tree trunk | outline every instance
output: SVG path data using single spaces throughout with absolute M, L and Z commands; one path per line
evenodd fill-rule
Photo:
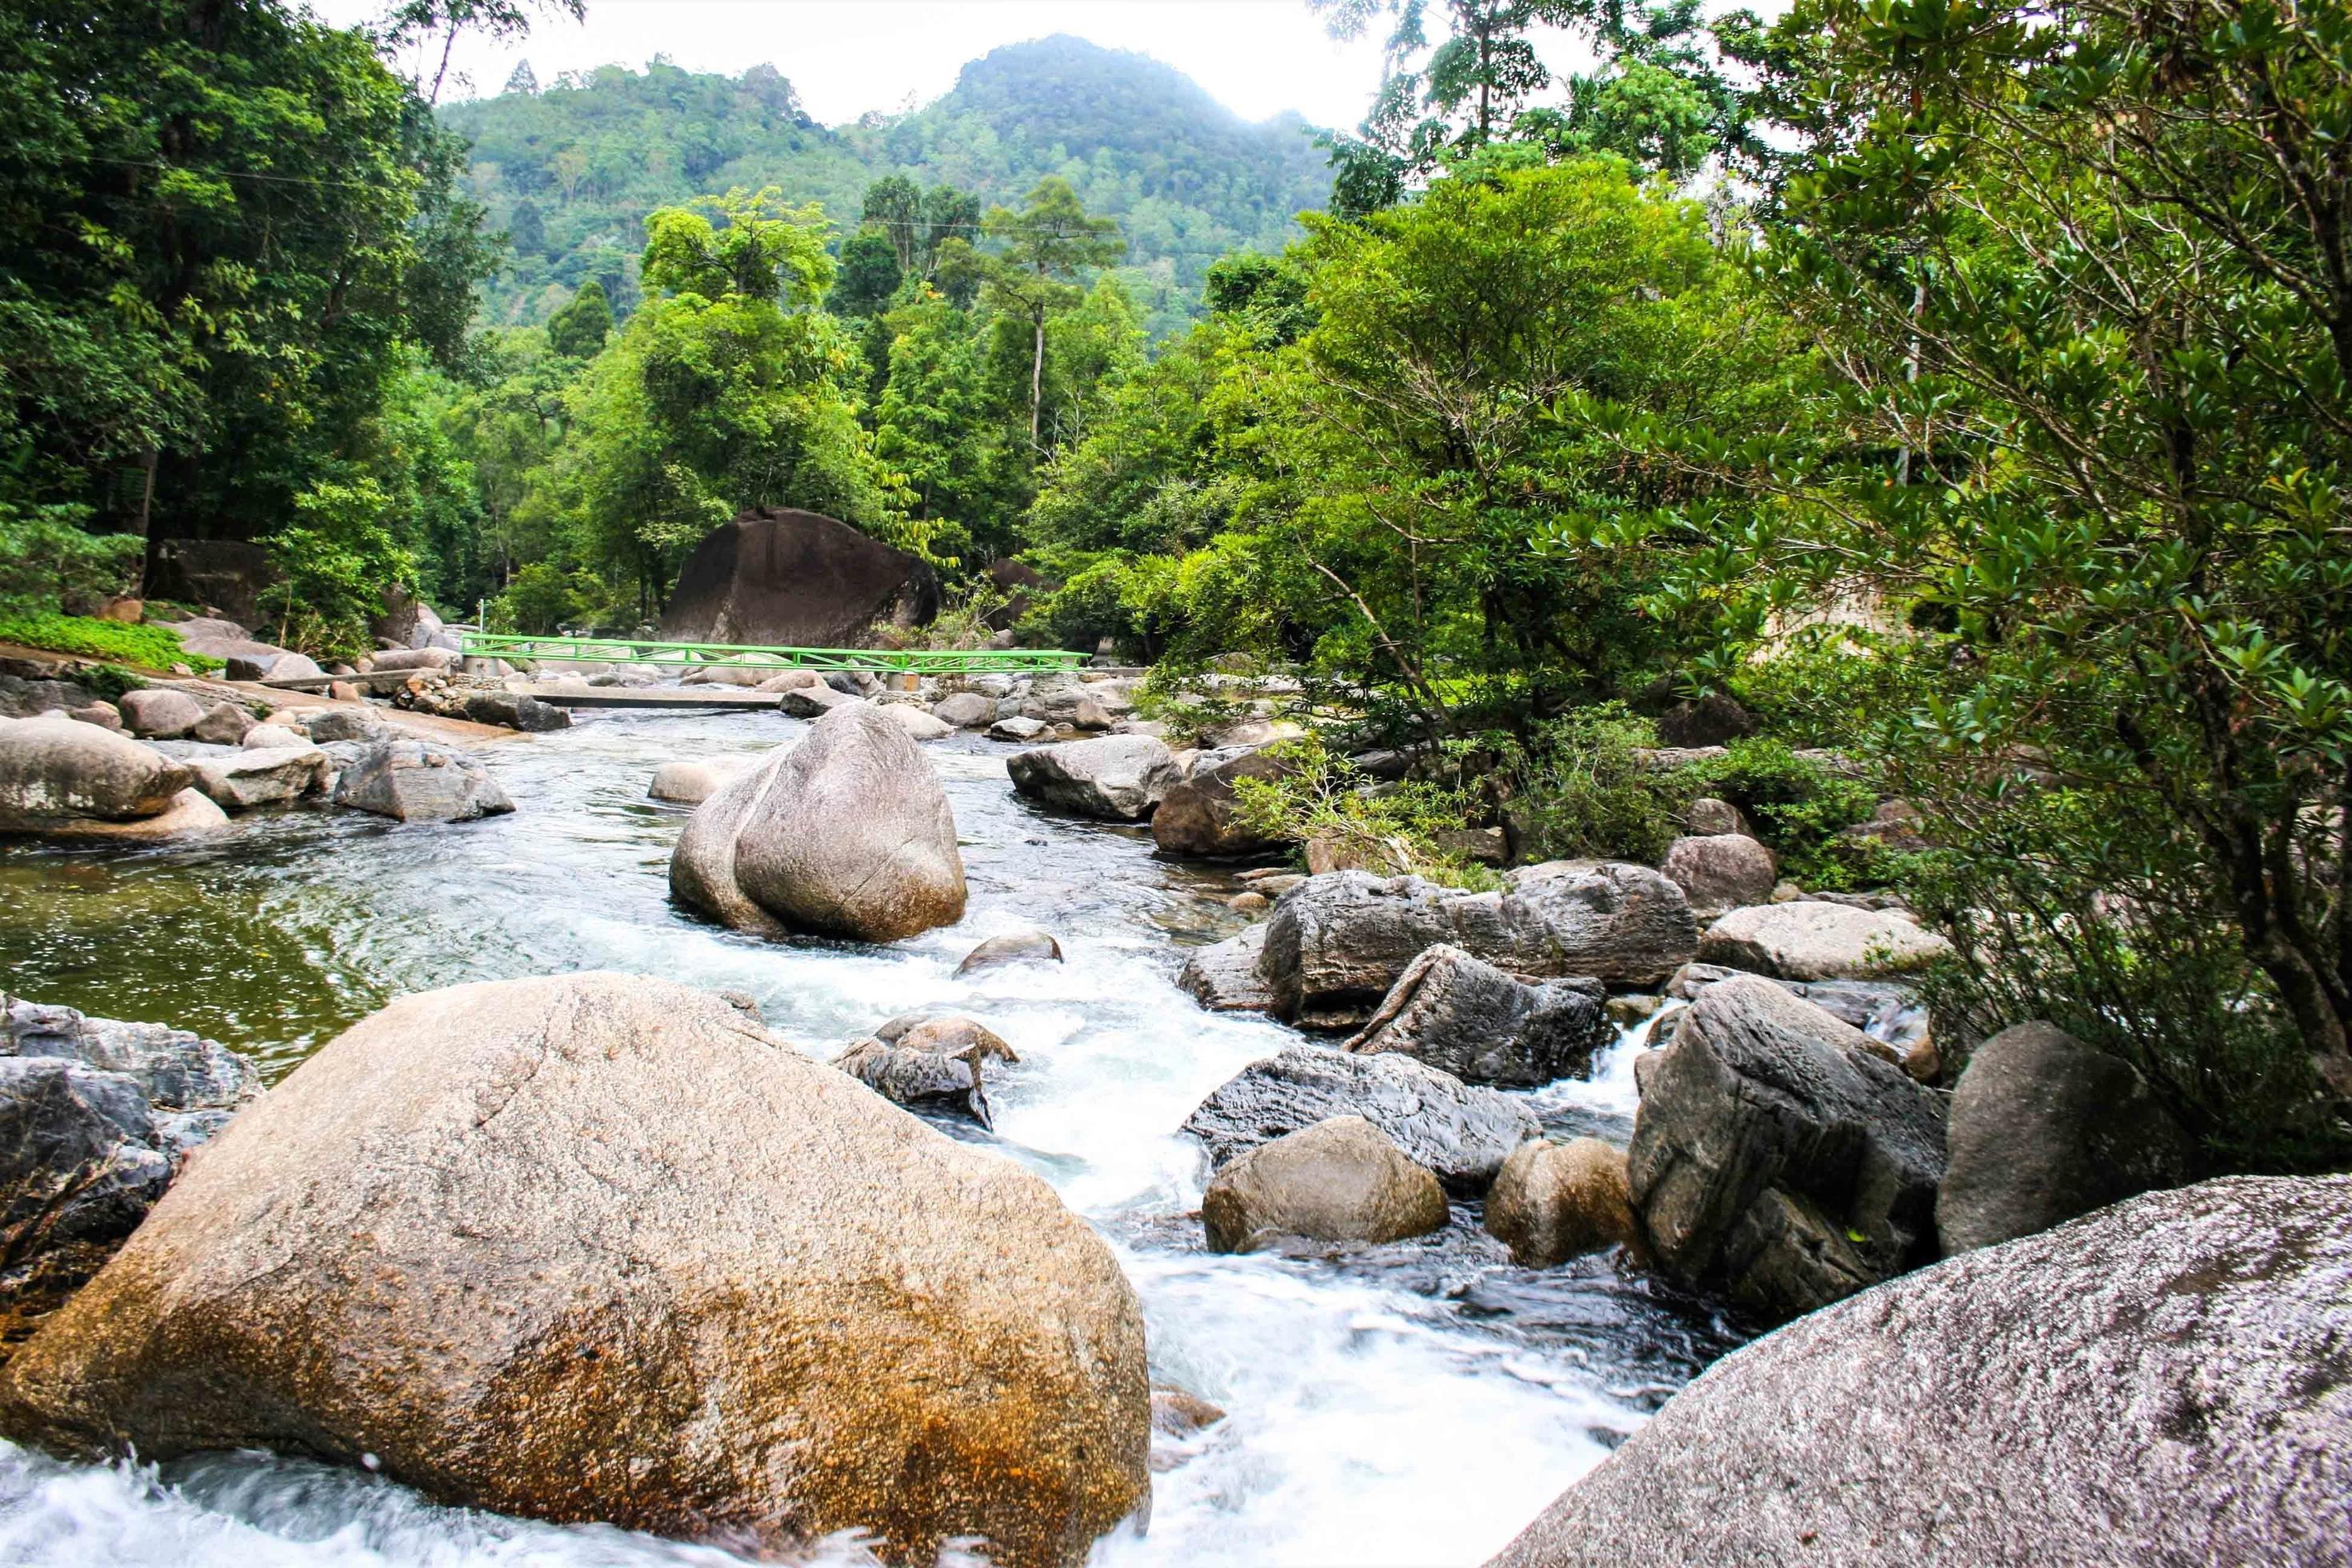
M 1042 310 L 1034 319 L 1034 353 L 1033 363 L 1031 437 L 1033 450 L 1039 446 L 1042 396 L 1042 370 L 1045 343 L 1044 317 Z

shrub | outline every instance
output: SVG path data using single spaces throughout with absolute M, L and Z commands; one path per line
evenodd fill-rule
M 222 660 L 185 651 L 178 633 L 166 626 L 152 624 L 129 625 L 94 617 L 70 616 L 44 611 L 0 616 L 0 641 L 89 658 L 163 670 L 179 662 L 199 671 L 221 669 Z
M 1578 710 L 1539 729 L 1524 747 L 1501 735 L 1487 737 L 1525 859 L 1608 858 L 1657 863 L 1680 830 L 1677 817 L 1696 793 L 1680 775 L 1645 767 L 1633 753 L 1657 743 L 1650 722 L 1615 702 Z
M 0 605 L 47 608 L 70 601 L 101 599 L 123 590 L 135 576 L 146 541 L 131 534 L 92 534 L 80 525 L 89 509 L 73 506 L 47 506 L 23 509 L 0 502 Z
M 1372 784 L 1348 759 L 1328 749 L 1319 737 L 1311 736 L 1267 747 L 1265 754 L 1288 765 L 1276 779 L 1242 778 L 1234 781 L 1235 816 L 1250 829 L 1265 837 L 1301 843 L 1317 838 L 1335 841 L 1369 868 L 1389 867 L 1451 886 L 1484 889 L 1499 884 L 1494 871 L 1439 848 L 1439 835 L 1465 827 L 1476 803 L 1465 792 L 1418 780 L 1388 785 Z
M 1866 883 L 1874 872 L 1881 886 L 1893 869 L 1884 851 L 1874 851 L 1839 837 L 1840 830 L 1871 816 L 1878 793 L 1864 781 L 1811 758 L 1801 757 L 1782 740 L 1756 737 L 1732 742 L 1724 758 L 1682 769 L 1675 788 L 1683 808 L 1701 795 L 1712 794 L 1730 801 L 1749 816 L 1761 839 L 1774 849 L 1784 874 L 1809 889 L 1843 891 Z

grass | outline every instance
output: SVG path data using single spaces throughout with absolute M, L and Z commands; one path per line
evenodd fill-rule
M 179 634 L 164 626 L 125 624 L 94 617 L 70 616 L 49 612 L 0 613 L 0 641 L 99 660 L 163 669 L 181 662 L 200 672 L 219 669 L 224 661 L 184 650 Z

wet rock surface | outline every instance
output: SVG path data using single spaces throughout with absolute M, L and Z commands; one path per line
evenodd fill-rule
M 1171 753 L 1163 742 L 1147 735 L 1106 736 L 1016 753 L 1006 763 L 1015 789 L 1024 796 L 1057 809 L 1111 821 L 1138 821 L 1150 816 L 1178 778 Z
M 872 1037 L 852 1043 L 832 1063 L 897 1105 L 921 1110 L 944 1110 L 966 1115 L 983 1128 L 992 1128 L 994 1120 L 985 1094 L 983 1065 L 992 1060 L 1015 1064 L 1020 1059 L 1006 1042 L 975 1020 L 961 1016 L 934 1017 L 918 1014 L 902 1016 L 885 1024 Z
M 1343 1049 L 1359 1053 L 1391 1052 L 1410 1056 L 1469 1082 L 1507 1088 L 1531 1088 L 1585 1072 L 1595 1051 L 1615 1038 L 1616 1030 L 1604 1010 L 1605 990 L 1597 980 L 1576 979 L 1528 983 L 1450 945 L 1441 944 L 1426 950 L 1411 963 L 1363 1029 L 1345 1042 Z
M 480 762 L 456 749 L 417 740 L 392 739 L 373 742 L 340 773 L 332 793 L 334 805 L 407 822 L 458 822 L 512 812 L 515 805 Z
M 1201 1211 L 1210 1249 L 1226 1253 L 1252 1251 L 1286 1237 L 1325 1243 L 1387 1243 L 1429 1233 L 1444 1226 L 1449 1214 L 1444 1190 L 1432 1173 L 1412 1162 L 1387 1135 L 1360 1116 L 1332 1118 L 1251 1149 L 1223 1166 L 1206 1187 Z
M 985 940 L 963 957 L 953 973 L 959 977 L 997 967 L 1031 963 L 1061 963 L 1066 961 L 1059 942 L 1048 933 L 1035 931 L 1007 934 Z
M 1259 970 L 1268 928 L 1260 922 L 1223 942 L 1192 950 L 1177 977 L 1177 984 L 1212 1011 L 1271 1012 L 1275 1005 L 1275 994 Z
M 1581 1136 L 1564 1144 L 1540 1140 L 1520 1145 L 1505 1163 L 1486 1198 L 1483 1223 L 1489 1233 L 1507 1245 L 1516 1264 L 1533 1268 L 1553 1268 L 1575 1257 L 1635 1243 L 1639 1229 L 1633 1213 L 1625 1152 L 1598 1139 Z
M 1788 1326 L 1717 1364 L 1528 1527 L 1489 1568 L 1622 1568 L 1628 1562 L 1727 1565 L 1804 1563 L 1851 1568 L 1886 1563 L 2261 1563 L 2299 1568 L 2341 1565 L 2352 1531 L 2352 1177 L 2235 1178 L 2133 1199 L 2058 1229 L 1951 1258 Z

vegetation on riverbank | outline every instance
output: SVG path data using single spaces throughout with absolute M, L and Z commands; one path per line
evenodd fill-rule
M 97 617 L 64 616 L 53 612 L 0 612 L 0 643 L 164 671 L 180 663 L 199 673 L 222 668 L 223 660 L 185 650 L 178 633 L 164 624 L 129 625 Z

